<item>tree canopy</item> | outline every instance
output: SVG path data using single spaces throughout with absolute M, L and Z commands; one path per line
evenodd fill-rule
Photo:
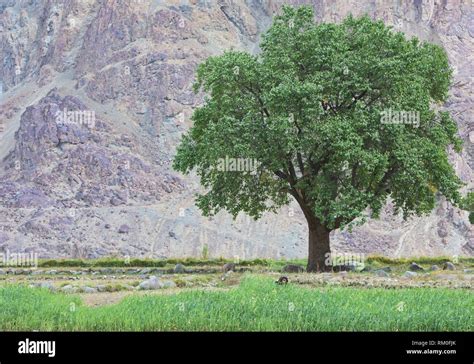
M 195 91 L 206 95 L 203 105 L 196 109 L 192 117 L 193 126 L 183 137 L 174 162 L 175 169 L 185 173 L 196 170 L 207 192 L 197 196 L 197 204 L 206 216 L 225 209 L 235 217 L 242 211 L 257 219 L 266 211 L 274 211 L 288 203 L 291 196 L 299 203 L 307 219 L 313 219 L 328 232 L 364 218 L 366 210 L 376 218 L 388 197 L 392 199 L 397 213 L 402 211 L 405 217 L 430 212 L 435 205 L 436 195 L 441 194 L 454 204 L 460 200 L 458 190 L 462 184 L 448 160 L 448 149 L 452 147 L 459 152 L 461 144 L 456 125 L 447 112 L 438 110 L 447 97 L 452 74 L 445 51 L 441 47 L 411 38 L 367 17 L 348 16 L 341 24 L 316 23 L 311 7 L 284 7 L 262 39 L 260 54 L 255 55 L 233 50 L 209 58 L 198 67 Z M 223 172 L 215 166 L 226 157 L 256 159 L 259 163 L 255 171 Z M 403 118 L 404 113 L 414 117 L 415 122 Z M 390 115 L 388 120 L 382 121 L 383 114 Z

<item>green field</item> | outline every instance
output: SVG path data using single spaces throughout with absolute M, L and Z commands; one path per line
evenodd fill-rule
M 193 331 L 398 331 L 472 331 L 474 327 L 474 293 L 469 290 L 414 288 L 399 289 L 336 287 L 309 288 L 296 285 L 278 286 L 271 278 L 247 275 L 238 287 L 215 290 L 192 290 L 162 295 L 129 296 L 117 304 L 98 307 L 84 306 L 78 296 L 50 292 L 44 289 L 33 289 L 19 285 L 6 285 L 0 289 L 0 330 L 10 330 L 133 331 Z
M 128 260 L 122 258 L 106 257 L 97 259 L 40 259 L 38 263 L 38 268 L 82 267 L 86 268 L 97 267 L 171 267 L 178 263 L 188 266 L 211 266 L 220 265 L 234 261 L 229 259 L 221 258 L 210 259 L 198 258 L 153 259 L 135 258 Z M 444 262 L 451 261 L 453 257 L 423 257 L 401 258 L 389 258 L 381 256 L 367 256 L 365 263 L 370 266 L 405 265 L 414 261 L 420 264 L 443 264 Z M 238 262 L 239 266 L 258 266 L 276 268 L 280 268 L 287 264 L 295 264 L 306 265 L 306 259 L 290 259 L 286 260 L 264 259 L 254 259 L 250 260 L 241 260 Z M 459 263 L 474 265 L 474 257 L 458 257 Z

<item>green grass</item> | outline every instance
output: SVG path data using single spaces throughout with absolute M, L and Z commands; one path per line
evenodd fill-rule
M 269 278 L 247 276 L 239 287 L 228 291 L 185 291 L 171 295 L 129 296 L 116 305 L 91 308 L 83 305 L 78 297 L 15 285 L 10 285 L 0 289 L 0 330 L 48 330 L 155 331 L 159 330 L 246 331 L 388 331 L 472 331 L 474 327 L 474 293 L 466 290 L 414 288 L 406 289 L 367 289 L 331 287 L 311 289 L 294 285 L 278 286 Z
M 221 265 L 232 261 L 221 258 L 215 259 L 183 258 L 171 259 L 146 259 L 134 258 L 129 260 L 117 258 L 109 257 L 108 258 L 92 259 L 57 259 L 39 260 L 38 267 L 48 268 L 69 267 L 81 267 L 86 268 L 91 267 L 118 267 L 122 268 L 127 267 L 164 267 L 168 265 L 174 265 L 179 263 L 190 266 L 198 266 Z
M 377 264 L 377 263 L 389 265 L 407 265 L 413 262 L 420 264 L 435 264 L 440 265 L 446 262 L 450 261 L 452 262 L 454 258 L 445 256 L 446 257 L 425 257 L 403 258 L 391 258 L 380 256 L 368 256 L 365 262 L 369 264 L 373 263 Z M 474 264 L 474 257 L 458 257 L 458 263 L 467 264 Z
M 96 259 L 57 259 L 39 260 L 38 266 L 43 268 L 76 267 L 90 268 L 97 267 L 159 267 L 172 266 L 179 263 L 189 266 L 212 266 L 221 265 L 233 261 L 225 258 L 181 258 L 159 259 L 148 259 L 134 258 L 129 260 L 111 257 Z M 416 262 L 420 264 L 441 264 L 447 261 L 452 261 L 452 258 L 446 257 L 430 257 L 408 258 L 389 258 L 381 256 L 369 256 L 366 260 L 367 264 L 376 266 L 383 265 L 407 265 L 412 262 Z M 306 259 L 300 259 L 278 260 L 272 259 L 254 259 L 250 260 L 242 260 L 237 264 L 240 266 L 260 266 L 275 270 L 280 270 L 285 264 L 298 264 L 306 267 Z M 474 257 L 459 257 L 459 263 L 463 264 L 474 265 Z

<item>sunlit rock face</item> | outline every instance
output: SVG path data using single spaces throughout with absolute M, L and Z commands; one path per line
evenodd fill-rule
M 200 256 L 205 249 L 209 255 L 241 258 L 264 257 L 305 257 L 307 249 L 307 230 L 304 218 L 295 204 L 285 208 L 277 215 L 269 214 L 257 223 L 242 214 L 235 222 L 224 212 L 211 219 L 203 218 L 192 202 L 200 184 L 195 176 L 186 177 L 175 174 L 170 165 L 181 135 L 189 128 L 191 111 L 202 102 L 202 94 L 195 95 L 191 88 L 196 67 L 205 58 L 231 48 L 257 53 L 260 37 L 281 7 L 282 1 L 225 1 L 205 0 L 147 1 L 143 0 L 19 1 L 0 0 L 0 83 L 1 87 L 0 132 L 0 248 L 12 251 L 34 251 L 43 257 L 95 257 L 108 255 L 161 257 L 174 256 Z M 351 12 L 355 15 L 369 14 L 406 33 L 441 45 L 447 50 L 454 72 L 454 81 L 446 107 L 456 119 L 465 144 L 462 154 L 451 153 L 451 161 L 468 189 L 473 187 L 474 137 L 472 80 L 474 45 L 474 12 L 470 1 L 416 1 L 411 2 L 320 0 L 316 1 L 284 1 L 295 4 L 313 4 L 318 21 L 338 22 Z M 405 221 L 391 214 L 393 206 L 388 203 L 381 217 L 353 230 L 335 232 L 332 237 L 334 251 L 396 256 L 443 255 L 472 255 L 474 251 L 474 233 L 465 213 L 440 199 L 437 207 L 430 215 Z

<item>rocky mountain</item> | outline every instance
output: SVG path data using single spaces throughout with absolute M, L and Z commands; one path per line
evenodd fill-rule
M 231 48 L 257 53 L 260 36 L 271 23 L 272 16 L 278 12 L 283 1 L 273 0 L 0 0 L 0 250 L 36 252 L 42 257 L 138 256 L 143 257 L 198 256 L 207 250 L 210 256 L 240 257 L 305 257 L 307 249 L 306 222 L 295 203 L 275 215 L 269 214 L 257 223 L 242 214 L 235 222 L 224 212 L 211 219 L 204 218 L 194 206 L 193 195 L 200 187 L 196 177 L 184 177 L 171 170 L 171 162 L 179 139 L 189 126 L 192 109 L 202 102 L 203 94 L 194 95 L 192 88 L 196 66 L 205 58 Z M 451 153 L 451 160 L 468 191 L 474 183 L 474 135 L 472 86 L 474 45 L 474 10 L 471 0 L 420 0 L 391 2 L 382 0 L 317 0 L 309 1 L 291 0 L 284 3 L 313 4 L 318 22 L 337 22 L 350 13 L 382 19 L 395 29 L 444 46 L 455 71 L 449 101 L 444 105 L 454 116 L 465 144 L 462 154 Z M 338 230 L 332 238 L 334 250 L 393 256 L 439 255 L 474 255 L 474 231 L 465 213 L 440 199 L 437 209 L 430 215 L 405 221 L 391 214 L 392 206 L 388 203 L 380 220 L 372 220 L 351 232 Z

